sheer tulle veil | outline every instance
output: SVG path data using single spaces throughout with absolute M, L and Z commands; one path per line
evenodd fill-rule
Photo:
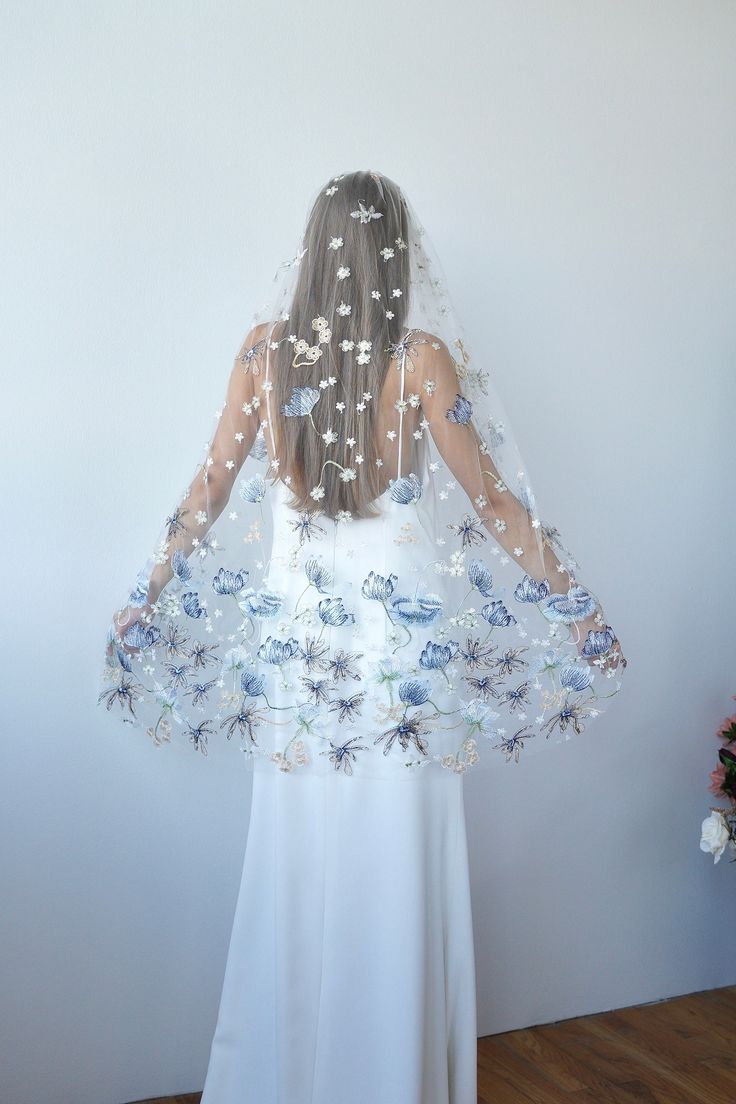
M 515 763 L 585 731 L 621 689 L 625 658 L 598 596 L 535 495 L 513 426 L 496 387 L 492 348 L 471 352 L 430 239 L 402 188 L 380 172 L 363 171 L 335 175 L 313 194 L 301 239 L 290 258 L 278 265 L 272 285 L 223 378 L 224 401 L 212 420 L 208 444 L 183 494 L 176 500 L 106 634 L 98 702 L 156 745 L 214 756 L 235 748 L 251 764 L 286 771 L 393 777 L 429 769 L 463 771 Z

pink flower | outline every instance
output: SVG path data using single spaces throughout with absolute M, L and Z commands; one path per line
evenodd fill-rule
M 730 742 L 736 738 L 736 715 L 732 715 L 724 719 L 717 730 L 717 735 L 722 738 Z
M 718 767 L 710 773 L 711 783 L 708 790 L 718 797 L 721 797 L 723 793 L 722 788 L 726 775 L 725 764 L 719 763 Z

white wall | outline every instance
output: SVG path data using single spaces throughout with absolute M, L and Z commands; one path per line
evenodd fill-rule
M 107 1104 L 201 1088 L 214 1024 L 247 827 L 246 777 L 212 762 L 158 756 L 139 733 L 126 738 L 95 704 L 102 637 L 112 611 L 200 454 L 236 347 L 277 263 L 290 256 L 313 190 L 328 176 L 363 166 L 401 181 L 437 245 L 475 355 L 486 349 L 540 495 L 605 603 L 630 659 L 626 690 L 587 736 L 489 779 L 466 779 L 473 878 L 480 1035 L 736 982 L 732 913 L 735 872 L 703 855 L 697 845 L 717 743 L 712 733 L 734 694 L 733 483 L 736 8 L 731 2 L 470 2 L 318 0 L 314 3 L 122 2 L 8 4 L 2 14 L 2 337 L 4 471 L 2 767 L 1 1096 L 6 1104 Z M 578 426 L 563 452 L 554 426 L 573 410 Z M 191 399 L 205 376 L 211 409 Z

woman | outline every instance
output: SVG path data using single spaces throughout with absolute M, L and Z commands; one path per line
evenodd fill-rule
M 474 964 L 462 782 L 465 772 L 514 762 L 582 731 L 620 688 L 625 658 L 594 594 L 576 579 L 577 566 L 554 529 L 542 524 L 519 453 L 485 365 L 475 366 L 467 351 L 425 234 L 400 187 L 380 173 L 358 172 L 333 177 L 316 195 L 296 257 L 280 269 L 272 302 L 255 319 L 237 356 L 207 454 L 110 630 L 101 700 L 159 744 L 190 745 L 201 753 L 237 745 L 254 777 L 246 856 L 202 1104 L 471 1103 L 477 1099 Z

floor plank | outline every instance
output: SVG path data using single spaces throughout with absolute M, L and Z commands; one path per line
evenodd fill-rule
M 733 1104 L 736 1099 L 736 985 L 660 1001 L 487 1036 L 478 1040 L 478 1104 L 677 1104 Z M 137 1101 L 130 1104 L 200 1104 L 201 1093 Z

